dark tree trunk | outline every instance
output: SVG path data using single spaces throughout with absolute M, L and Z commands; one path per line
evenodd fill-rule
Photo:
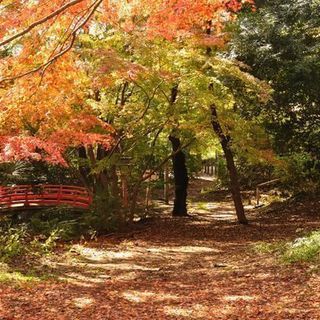
M 175 188 L 175 193 L 174 206 L 172 214 L 174 216 L 187 216 L 187 200 L 188 176 L 187 168 L 186 166 L 185 155 L 183 151 L 178 149 L 181 147 L 180 139 L 173 136 L 169 136 L 169 140 L 171 141 L 173 152 L 174 153 L 172 157 L 173 165 L 174 176 Z
M 216 108 L 214 105 L 211 106 L 212 124 L 213 129 L 219 138 L 221 146 L 223 150 L 225 157 L 230 178 L 230 188 L 235 206 L 238 222 L 242 224 L 247 224 L 248 222 L 245 214 L 241 196 L 240 187 L 238 179 L 238 175 L 234 160 L 233 154 L 230 145 L 230 137 L 224 134 L 223 130 L 219 122 Z

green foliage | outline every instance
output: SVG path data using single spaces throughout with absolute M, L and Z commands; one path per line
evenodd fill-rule
M 249 189 L 254 189 L 258 184 L 269 181 L 273 179 L 274 170 L 274 166 L 265 162 L 256 163 L 252 163 L 248 162 L 245 158 L 237 159 L 236 165 L 238 170 L 239 180 L 240 185 L 244 188 Z
M 4 185 L 11 184 L 37 184 L 41 183 L 64 184 L 79 184 L 78 178 L 74 177 L 74 172 L 69 168 L 65 168 L 57 165 L 53 165 L 42 162 L 35 162 L 19 161 L 12 163 L 0 163 L 0 180 Z
M 144 170 L 156 168 L 171 151 L 171 147 L 168 143 L 168 137 L 173 130 L 177 132 L 182 142 L 195 139 L 195 143 L 190 148 L 190 154 L 196 158 L 202 153 L 206 153 L 217 145 L 216 136 L 212 134 L 210 105 L 215 104 L 219 112 L 219 119 L 227 134 L 231 135 L 239 150 L 242 144 L 255 148 L 259 145 L 251 138 L 259 136 L 253 130 L 248 134 L 256 121 L 252 118 L 239 120 L 245 109 L 266 101 L 270 90 L 269 86 L 252 76 L 231 59 L 226 59 L 213 50 L 209 56 L 203 47 L 189 41 L 173 43 L 162 40 L 151 41 L 118 31 L 112 30 L 109 34 L 98 39 L 84 39 L 89 52 L 93 48 L 90 55 L 86 56 L 96 77 L 96 84 L 99 88 L 99 99 L 89 99 L 88 103 L 125 138 L 121 142 L 121 156 L 130 157 L 133 165 L 128 178 L 131 182 L 138 180 Z M 178 96 L 174 103 L 170 102 L 171 89 L 178 85 Z M 188 156 L 188 166 L 191 173 L 199 166 Z M 106 69 L 105 74 L 94 70 Z M 234 130 L 238 126 L 243 129 Z M 128 78 L 128 68 L 131 75 Z M 246 137 L 251 136 L 250 142 Z
M 283 261 L 290 263 L 299 262 L 305 262 L 320 261 L 320 231 L 316 231 L 305 237 L 299 238 L 292 242 L 288 244 L 286 250 L 283 252 L 282 257 Z
M 320 231 L 314 231 L 308 235 L 298 238 L 291 242 L 277 242 L 273 243 L 261 242 L 254 245 L 253 248 L 254 251 L 260 254 L 275 254 L 279 259 L 283 263 L 316 262 L 316 263 L 320 262 Z
M 1 264 L 0 266 L 0 283 L 3 282 L 7 282 L 11 284 L 11 286 L 13 282 L 18 283 L 32 282 L 39 281 L 39 277 L 34 276 L 36 275 L 28 274 L 24 274 L 20 272 L 12 272 L 5 270 L 1 270 Z
M 276 252 L 283 249 L 284 244 L 282 243 L 272 243 L 262 242 L 258 242 L 253 246 L 253 250 L 258 253 L 261 254 L 268 254 Z
M 94 201 L 90 211 L 86 212 L 82 217 L 82 221 L 87 230 L 86 229 L 86 233 L 93 236 L 97 233 L 104 233 L 117 230 L 121 228 L 126 222 L 126 212 L 121 207 L 119 203 L 119 199 L 113 195 L 106 192 L 100 192 L 95 194 Z
M 198 173 L 202 168 L 202 162 L 201 155 L 199 154 L 191 154 L 189 152 L 186 158 L 186 163 L 188 170 L 189 177 L 190 176 L 192 176 Z
M 0 261 L 5 262 L 17 256 L 24 254 L 28 251 L 27 246 L 26 248 L 25 243 L 29 236 L 26 225 L 22 225 L 17 227 L 0 228 Z
M 272 164 L 265 161 L 255 161 L 253 162 L 248 159 L 244 157 L 238 157 L 235 164 L 237 168 L 240 186 L 244 189 L 253 189 L 260 183 L 268 181 L 272 179 L 275 174 L 275 168 Z M 217 168 L 217 176 L 221 187 L 229 187 L 229 177 L 225 161 L 223 157 L 218 157 L 216 162 Z
M 253 75 L 270 83 L 273 89 L 272 99 L 265 105 L 257 105 L 251 112 L 251 116 L 261 115 L 266 129 L 273 137 L 275 150 L 281 155 L 304 151 L 320 159 L 319 137 L 320 129 L 319 109 L 320 95 L 318 85 L 320 78 L 320 71 L 319 57 L 320 39 L 319 35 L 320 25 L 319 13 L 320 7 L 319 1 L 310 1 L 304 0 L 298 1 L 292 0 L 284 2 L 280 0 L 262 1 L 256 13 L 244 14 L 237 23 L 238 33 L 234 33 L 231 49 L 232 54 L 247 65 Z
M 314 193 L 319 190 L 320 186 L 320 161 L 313 159 L 309 153 L 302 153 L 294 153 L 286 157 L 282 157 L 283 162 L 281 166 L 277 168 L 277 175 L 281 177 L 282 183 L 282 187 L 293 192 L 294 194 L 303 193 Z
M 226 159 L 220 156 L 216 158 L 216 174 L 219 182 L 219 186 L 225 188 L 229 188 L 230 180 L 226 164 Z
M 320 44 L 320 21 L 319 16 L 320 2 L 303 0 L 299 1 L 290 0 L 285 2 L 278 0 L 258 1 L 258 8 L 256 12 L 242 14 L 237 22 L 234 31 L 229 53 L 246 65 L 252 75 L 270 83 L 273 90 L 271 100 L 265 104 L 257 104 L 252 108 L 247 108 L 243 115 L 248 118 L 257 117 L 271 138 L 273 150 L 277 153 L 283 163 L 275 167 L 275 176 L 282 178 L 284 188 L 296 193 L 303 192 L 315 192 L 319 189 L 320 177 L 319 173 L 320 163 L 320 119 L 319 114 L 320 92 L 318 86 L 320 79 L 320 66 L 319 62 Z
M 56 229 L 58 232 L 58 238 L 64 241 L 68 241 L 74 239 L 79 238 L 82 233 L 85 233 L 87 227 L 85 225 L 83 221 L 83 211 L 75 211 L 75 209 L 69 207 L 59 206 L 60 207 L 55 207 L 43 209 L 38 212 L 36 212 L 31 215 L 27 213 L 27 222 L 29 227 L 33 234 L 40 234 L 46 237 L 50 237 L 50 236 Z
M 74 239 L 78 239 L 83 235 L 89 234 L 90 228 L 85 220 L 85 216 L 81 213 L 69 207 L 64 207 L 60 207 L 43 209 L 34 213 L 26 212 L 22 212 L 6 219 L 0 222 L 0 261 L 8 263 L 14 262 L 17 257 L 20 260 L 26 259 L 32 263 L 37 261 L 43 256 L 53 252 L 60 241 L 69 241 Z
M 43 261 L 48 259 L 55 251 L 61 238 L 60 236 L 61 230 L 57 229 L 52 229 L 47 235 L 36 232 L 29 223 L 12 224 L 2 223 L 0 227 L 0 282 L 20 283 L 23 282 L 38 281 L 41 279 L 46 279 L 53 276 L 52 272 L 49 273 Z
M 42 255 L 50 253 L 56 246 L 57 241 L 59 238 L 59 230 L 56 229 L 51 231 L 51 232 L 48 236 L 40 235 L 34 236 L 31 232 L 30 227 L 26 224 L 22 224 L 15 226 L 5 225 L 0 228 L 0 261 L 2 262 L 9 263 L 13 261 L 18 258 L 22 259 L 23 257 L 27 259 L 37 258 Z

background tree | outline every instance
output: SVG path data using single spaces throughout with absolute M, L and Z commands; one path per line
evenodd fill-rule
M 288 185 L 295 186 L 302 185 L 301 181 L 319 181 L 319 161 L 320 157 L 319 150 L 320 127 L 319 106 L 320 98 L 318 84 L 320 79 L 319 50 L 319 32 L 320 20 L 318 14 L 320 7 L 319 1 L 289 1 L 285 3 L 274 0 L 259 3 L 257 12 L 243 14 L 237 24 L 238 33 L 233 39 L 230 49 L 233 56 L 248 65 L 253 75 L 270 83 L 273 89 L 272 99 L 266 105 L 258 105 L 247 112 L 248 117 L 260 115 L 266 129 L 272 137 L 274 150 L 284 159 L 288 159 L 288 175 L 296 175 L 295 179 L 288 178 Z

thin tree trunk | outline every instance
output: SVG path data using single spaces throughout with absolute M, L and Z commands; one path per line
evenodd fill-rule
M 230 145 L 230 136 L 225 135 L 219 121 L 216 108 L 214 105 L 211 105 L 211 121 L 213 129 L 219 138 L 221 146 L 223 150 L 225 157 L 229 174 L 230 180 L 230 188 L 236 211 L 238 222 L 242 224 L 247 224 L 248 222 L 247 218 L 246 218 L 242 201 L 239 182 L 238 179 L 238 175 L 234 160 L 233 154 Z M 210 20 L 207 25 L 206 34 L 209 35 L 211 34 L 212 25 L 212 21 Z M 209 46 L 206 49 L 206 53 L 209 57 L 212 51 L 212 50 Z M 209 85 L 209 89 L 211 89 L 211 85 Z
M 230 188 L 232 195 L 236 211 L 238 222 L 242 224 L 247 224 L 248 222 L 245 214 L 241 196 L 240 187 L 238 179 L 238 175 L 234 160 L 233 154 L 230 145 L 230 137 L 224 134 L 223 130 L 219 122 L 216 107 L 213 105 L 211 105 L 211 111 L 212 119 L 211 121 L 213 129 L 219 138 L 221 146 L 223 150 L 225 157 L 230 178 Z
M 165 165 L 164 172 L 164 202 L 167 204 L 169 204 L 169 169 L 167 165 Z
M 127 176 L 125 172 L 124 174 L 122 171 L 121 176 L 121 189 L 123 205 L 126 208 L 128 208 L 129 204 L 128 185 Z
M 185 155 L 182 150 L 178 151 L 181 146 L 180 139 L 169 135 L 169 139 L 171 142 L 174 155 L 172 156 L 174 176 L 175 188 L 175 193 L 174 206 L 172 214 L 174 216 L 188 216 L 187 211 L 187 198 L 188 178 L 188 174 L 185 159 Z

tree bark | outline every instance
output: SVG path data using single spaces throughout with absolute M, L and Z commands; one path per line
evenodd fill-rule
M 173 165 L 174 176 L 175 188 L 175 193 L 174 206 L 172 214 L 174 216 L 188 216 L 187 211 L 187 194 L 188 182 L 189 182 L 187 169 L 185 159 L 185 155 L 182 150 L 178 151 L 181 146 L 180 139 L 170 135 L 169 139 L 171 143 L 174 154 L 172 157 Z
M 187 191 L 189 179 L 188 178 L 188 173 L 186 165 L 185 156 L 184 152 L 182 150 L 178 150 L 181 148 L 181 144 L 180 139 L 170 135 L 169 139 L 172 145 L 173 154 L 172 158 L 174 175 L 175 191 L 174 207 L 172 213 L 173 216 L 188 216 L 187 211 Z M 171 89 L 170 104 L 172 107 L 177 100 L 178 92 L 178 85 L 176 85 Z
M 221 146 L 223 150 L 225 157 L 230 178 L 230 189 L 234 203 L 238 220 L 239 223 L 243 224 L 247 224 L 248 222 L 247 218 L 246 218 L 242 201 L 239 182 L 238 179 L 238 175 L 236 166 L 235 166 L 233 153 L 230 146 L 230 137 L 224 134 L 223 130 L 219 122 L 216 107 L 213 105 L 211 105 L 211 111 L 212 119 L 211 121 L 213 129 L 219 138 Z

